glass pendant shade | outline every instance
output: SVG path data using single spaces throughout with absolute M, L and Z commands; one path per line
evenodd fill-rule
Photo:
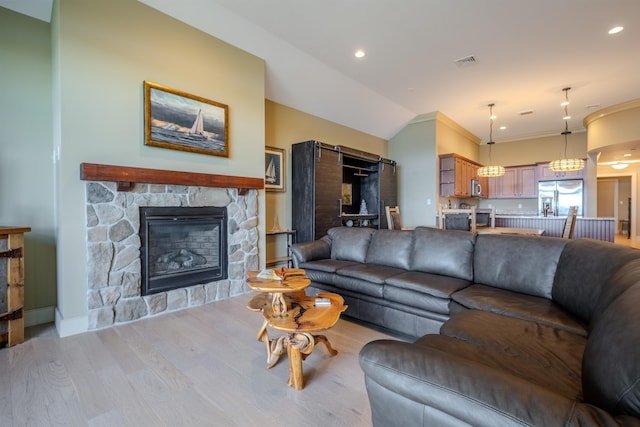
M 481 177 L 499 177 L 504 175 L 505 173 L 505 169 L 503 166 L 497 165 L 490 165 L 488 166 L 484 166 L 478 169 L 477 174 Z
M 564 159 L 555 160 L 549 163 L 549 167 L 552 171 L 557 172 L 576 171 L 584 169 L 584 160 L 576 158 L 562 158 Z

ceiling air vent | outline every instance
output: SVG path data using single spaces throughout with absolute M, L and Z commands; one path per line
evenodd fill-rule
M 518 113 L 521 116 L 525 116 L 534 114 L 534 110 L 532 109 L 528 110 L 525 110 Z
M 477 63 L 478 61 L 476 57 L 472 55 L 469 55 L 458 59 L 454 61 L 458 67 L 465 67 L 473 65 Z

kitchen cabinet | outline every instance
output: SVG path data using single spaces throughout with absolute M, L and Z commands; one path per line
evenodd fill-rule
M 385 205 L 397 206 L 396 167 L 395 162 L 376 155 L 337 145 L 331 145 L 313 140 L 292 144 L 292 228 L 296 230 L 296 242 L 305 242 L 322 238 L 330 228 L 343 225 L 352 226 L 364 226 L 376 228 L 386 228 L 386 217 L 383 213 Z M 359 215 L 361 204 L 364 200 L 368 210 L 366 217 Z M 349 189 L 348 194 L 343 196 L 343 183 Z
M 446 154 L 440 156 L 440 196 L 445 197 L 487 197 L 487 188 L 488 181 L 484 178 L 478 178 L 477 171 L 481 165 L 477 163 L 455 154 Z M 472 179 L 481 185 L 482 190 L 480 195 L 475 194 L 472 190 Z
M 557 172 L 552 171 L 549 167 L 549 161 L 544 163 L 538 163 L 537 168 L 539 181 L 557 180 L 570 179 L 584 179 L 585 175 L 586 165 L 585 161 L 585 169 L 577 171 Z
M 489 178 L 489 198 L 537 198 L 537 185 L 536 174 L 537 170 L 536 166 L 519 166 L 517 167 L 509 167 L 505 168 L 505 175 L 499 177 Z

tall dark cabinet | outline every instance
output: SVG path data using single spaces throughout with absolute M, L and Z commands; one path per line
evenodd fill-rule
M 297 232 L 297 242 L 304 242 L 318 239 L 326 235 L 329 228 L 340 226 L 387 228 L 387 224 L 384 206 L 397 206 L 396 173 L 396 162 L 372 154 L 342 146 L 332 145 L 313 140 L 292 144 L 292 226 Z M 363 199 L 366 204 L 368 212 L 365 216 L 359 213 Z

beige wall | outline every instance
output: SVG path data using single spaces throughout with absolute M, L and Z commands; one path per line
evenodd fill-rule
M 26 326 L 52 321 L 56 302 L 56 262 L 53 184 L 52 142 L 51 51 L 50 24 L 4 9 L 0 8 L 0 130 L 0 225 L 22 226 L 31 227 L 31 232 L 25 234 L 25 322 Z
M 455 153 L 473 161 L 480 163 L 479 157 L 480 153 L 479 148 L 480 138 L 470 133 L 455 122 L 443 114 L 438 112 L 436 116 L 437 127 L 436 130 L 436 142 L 438 155 L 443 154 Z
M 54 144 L 56 148 L 56 214 L 58 262 L 58 303 L 55 322 L 61 335 L 79 332 L 87 328 L 85 214 L 85 183 L 79 180 L 79 164 L 88 162 L 238 176 L 263 177 L 265 135 L 264 74 L 264 61 L 167 16 L 134 0 L 60 0 L 55 3 L 52 21 L 52 35 L 54 50 Z M 143 113 L 143 84 L 146 80 L 229 105 L 229 132 L 230 156 L 226 158 L 148 146 L 144 146 Z M 259 227 L 264 231 L 264 191 L 259 194 Z M 260 241 L 260 262 L 264 262 L 264 242 Z
M 515 166 L 533 164 L 541 162 L 548 162 L 555 159 L 564 157 L 564 137 L 560 135 L 549 136 L 524 140 L 507 142 L 501 142 L 494 144 L 492 151 L 493 162 L 505 166 Z M 566 152 L 568 157 L 587 158 L 587 137 L 586 132 L 575 132 L 567 136 L 567 148 Z M 481 163 L 485 164 L 488 160 L 488 154 L 489 146 L 485 144 L 480 146 L 480 155 Z
M 616 146 L 627 149 L 636 147 L 640 142 L 640 98 L 597 111 L 584 118 L 584 123 L 588 130 L 588 149 L 594 158 L 599 151 Z M 606 165 L 598 166 L 597 171 L 597 177 L 608 178 L 624 177 L 629 179 L 632 217 L 630 225 L 633 239 L 640 240 L 640 217 L 638 213 L 640 193 L 640 163 L 632 163 L 629 167 L 623 170 L 617 171 Z
M 584 123 L 589 132 L 588 145 L 589 152 L 598 151 L 606 147 L 636 142 L 640 140 L 640 99 L 630 101 L 613 106 L 595 112 L 584 118 Z
M 265 142 L 266 146 L 286 149 L 286 192 L 266 192 L 266 229 L 270 230 L 273 226 L 276 216 L 281 229 L 291 229 L 291 145 L 295 143 L 310 140 L 317 140 L 330 144 L 341 145 L 372 153 L 387 158 L 387 141 L 320 118 L 280 104 L 267 100 L 265 106 L 266 137 Z M 278 242 L 273 238 L 267 238 L 267 258 L 284 255 L 285 248 L 282 241 Z

